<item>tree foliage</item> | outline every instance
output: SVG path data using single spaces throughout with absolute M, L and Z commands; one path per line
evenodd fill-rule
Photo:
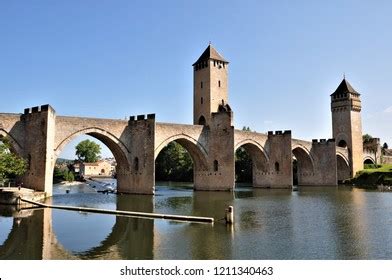
M 20 176 L 24 174 L 27 169 L 27 165 L 26 160 L 14 154 L 10 150 L 10 144 L 5 138 L 0 141 L 0 180 L 2 181 L 5 179 L 15 178 L 16 176 Z
M 72 182 L 75 180 L 75 176 L 73 172 L 67 168 L 68 169 L 61 169 L 57 167 L 54 167 L 54 169 L 53 178 L 55 182 L 59 182 L 64 181 Z
M 244 147 L 241 147 L 236 150 L 235 155 L 235 166 L 236 182 L 252 182 L 252 165 L 253 165 L 251 157 Z M 250 127 L 243 126 L 242 131 L 251 131 Z
M 73 172 L 69 171 L 65 171 L 63 176 L 64 180 L 69 182 L 73 182 L 75 179 Z
M 252 160 L 250 156 L 244 147 L 241 147 L 236 150 L 235 155 L 235 167 L 236 181 L 239 182 L 252 182 Z
M 176 142 L 171 142 L 160 152 L 156 160 L 156 180 L 161 181 L 178 181 L 189 182 L 193 181 L 193 163 L 191 158 L 189 154 L 181 145 Z
M 94 141 L 87 140 L 81 141 L 76 147 L 76 155 L 80 161 L 88 163 L 92 163 L 97 162 L 100 158 L 101 149 L 100 145 L 94 142 Z
M 367 143 L 372 142 L 370 141 L 374 138 L 370 135 L 368 134 L 364 134 L 366 135 L 363 135 L 363 143 Z

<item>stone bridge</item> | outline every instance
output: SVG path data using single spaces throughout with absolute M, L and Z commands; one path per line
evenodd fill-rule
M 28 171 L 22 179 L 24 186 L 40 191 L 45 191 L 49 197 L 52 192 L 52 180 L 55 161 L 66 145 L 76 137 L 84 134 L 89 135 L 103 142 L 112 152 L 117 162 L 118 191 L 125 193 L 154 194 L 155 176 L 155 160 L 162 149 L 171 142 L 175 141 L 184 147 L 191 155 L 194 165 L 194 189 L 199 190 L 233 190 L 235 181 L 235 151 L 242 146 L 250 155 L 253 163 L 253 187 L 290 188 L 293 184 L 293 157 L 297 162 L 299 185 L 337 185 L 338 181 L 350 177 L 350 162 L 347 148 L 336 147 L 334 139 L 307 141 L 292 139 L 291 131 L 277 131 L 266 134 L 237 130 L 232 126 L 232 112 L 222 112 L 212 113 L 210 125 L 190 125 L 157 123 L 154 114 L 133 116 L 125 120 L 57 116 L 53 108 L 47 105 L 25 109 L 23 114 L 0 114 L 0 137 L 8 138 L 12 146 L 12 150 L 28 161 Z
M 363 151 L 360 95 L 344 78 L 338 87 L 331 95 L 332 129 L 334 139 L 326 139 L 307 141 L 292 139 L 291 131 L 276 131 L 265 134 L 236 130 L 232 124 L 233 114 L 228 101 L 228 61 L 210 44 L 193 65 L 193 125 L 156 123 L 154 114 L 133 116 L 126 120 L 115 120 L 57 116 L 52 107 L 47 105 L 25 109 L 23 114 L 0 114 L 0 137 L 7 137 L 11 143 L 13 151 L 27 159 L 29 168 L 27 173 L 22 179 L 25 186 L 52 194 L 52 178 L 55 161 L 67 143 L 79 135 L 84 134 L 90 135 L 100 140 L 109 147 L 117 161 L 118 191 L 126 193 L 154 194 L 155 172 L 155 160 L 160 152 L 168 143 L 175 141 L 181 145 L 189 152 L 194 164 L 194 189 L 199 190 L 233 190 L 235 180 L 235 151 L 242 146 L 252 157 L 253 187 L 290 188 L 293 184 L 293 176 L 297 178 L 299 185 L 337 185 L 338 182 L 351 177 L 359 170 L 363 168 Z M 294 165 L 297 174 L 292 174 Z

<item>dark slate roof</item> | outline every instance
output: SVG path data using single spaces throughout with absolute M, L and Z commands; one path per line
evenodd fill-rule
M 218 51 L 210 44 L 209 45 L 206 49 L 198 59 L 192 66 L 202 61 L 205 61 L 209 59 L 212 59 L 228 63 L 229 62 L 225 60 L 222 55 L 220 55 Z
M 359 94 L 350 84 L 344 77 L 342 81 L 335 91 L 331 95 L 347 93 L 352 93 Z

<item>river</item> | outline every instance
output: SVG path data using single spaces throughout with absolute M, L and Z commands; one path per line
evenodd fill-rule
M 287 190 L 258 189 L 250 187 L 237 187 L 235 192 L 205 192 L 193 191 L 192 185 L 159 183 L 156 188 L 156 196 L 101 194 L 85 184 L 69 187 L 55 185 L 54 194 L 46 203 L 124 210 L 213 217 L 217 220 L 213 225 L 207 224 L 133 218 L 99 214 L 90 214 L 51 209 L 25 210 L 17 214 L 4 207 L 0 207 L 0 259 L 392 259 L 392 193 L 365 190 L 346 187 L 303 187 L 295 192 Z M 233 204 L 235 212 L 235 226 L 228 226 L 220 219 L 224 217 L 224 209 Z M 70 192 L 66 194 L 66 188 L 70 188 Z

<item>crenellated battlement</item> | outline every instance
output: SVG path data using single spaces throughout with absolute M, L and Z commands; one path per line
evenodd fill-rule
M 333 138 L 329 138 L 331 139 L 312 139 L 312 145 L 321 144 L 331 144 L 335 145 L 335 139 Z
M 27 108 L 24 109 L 24 115 L 33 114 L 37 113 L 50 111 L 54 113 L 55 111 L 49 104 L 45 104 L 45 105 L 38 106 Z
M 280 130 L 276 131 L 268 131 L 268 136 L 279 135 L 291 135 L 291 130 L 285 130 L 283 131 Z
M 147 120 L 155 120 L 155 113 L 153 114 L 141 115 L 131 116 L 129 117 L 129 121 L 132 122 Z

